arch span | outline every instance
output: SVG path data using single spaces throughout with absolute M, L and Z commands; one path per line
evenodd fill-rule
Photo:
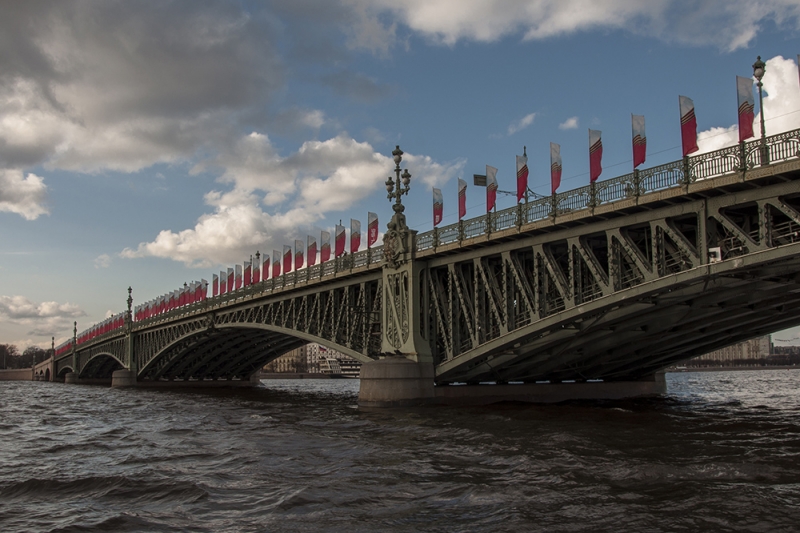
M 164 380 L 247 379 L 269 362 L 290 351 L 311 342 L 316 342 L 351 356 L 363 362 L 372 360 L 364 355 L 326 340 L 304 333 L 268 325 L 242 323 L 193 331 L 162 348 L 138 373 L 140 380 Z
M 101 352 L 93 355 L 83 366 L 79 375 L 79 379 L 111 379 L 113 372 L 125 368 L 125 366 L 116 355 L 106 352 Z

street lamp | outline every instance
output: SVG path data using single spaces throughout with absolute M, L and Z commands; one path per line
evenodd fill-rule
M 757 79 L 757 84 L 759 96 L 760 117 L 761 137 L 760 151 L 761 159 L 761 165 L 769 164 L 769 151 L 766 143 L 765 126 L 764 110 L 763 106 L 762 79 L 765 72 L 765 64 L 759 55 L 756 62 L 752 65 L 754 77 Z
M 396 163 L 395 173 L 397 174 L 395 180 L 390 176 L 385 183 L 387 192 L 387 197 L 390 201 L 394 198 L 395 202 L 393 209 L 395 213 L 400 214 L 405 210 L 401 200 L 402 195 L 409 193 L 411 175 L 406 168 L 401 175 L 400 163 L 404 152 L 397 145 L 395 150 L 392 153 L 394 162 Z

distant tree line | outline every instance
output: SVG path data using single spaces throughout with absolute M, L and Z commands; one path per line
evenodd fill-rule
M 10 344 L 0 344 L 0 368 L 5 369 L 18 369 L 31 368 L 34 364 L 34 362 L 39 363 L 46 359 L 49 355 L 50 350 L 46 350 L 38 347 L 32 346 L 28 347 L 21 354 L 16 345 Z

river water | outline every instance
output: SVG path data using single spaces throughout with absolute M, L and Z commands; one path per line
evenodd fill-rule
M 477 408 L 426 408 L 367 411 L 357 409 L 358 380 L 275 380 L 255 390 L 206 392 L 119 389 L 38 382 L 0 382 L 0 530 L 4 532 L 182 531 L 203 532 L 418 532 L 742 531 L 793 532 L 800 530 L 800 370 L 667 374 L 668 396 L 651 400 L 573 403 L 544 406 L 506 404 Z

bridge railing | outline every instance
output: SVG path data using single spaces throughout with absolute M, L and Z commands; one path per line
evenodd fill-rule
M 768 137 L 763 145 L 759 139 L 650 168 L 639 170 L 614 178 L 547 197 L 543 197 L 496 212 L 470 219 L 418 234 L 416 240 L 416 250 L 421 251 L 466 240 L 572 212 L 590 209 L 596 206 L 639 196 L 651 192 L 679 187 L 701 180 L 736 172 L 746 172 L 762 164 L 762 154 L 767 151 L 770 164 L 800 157 L 800 128 Z M 148 324 L 166 319 L 224 305 L 259 295 L 267 294 L 303 283 L 360 268 L 383 263 L 383 246 L 378 246 L 273 278 L 166 313 L 137 323 Z M 799 239 L 796 227 L 786 229 L 786 238 Z
M 600 205 L 631 198 L 656 191 L 680 187 L 701 180 L 737 172 L 744 172 L 762 165 L 762 140 L 751 141 L 686 158 L 647 169 L 639 170 L 614 178 L 547 197 L 543 197 L 499 211 L 418 234 L 416 241 L 416 250 L 421 251 L 504 230 L 572 212 L 590 209 Z M 800 157 L 800 128 L 765 138 L 765 144 L 770 164 Z

